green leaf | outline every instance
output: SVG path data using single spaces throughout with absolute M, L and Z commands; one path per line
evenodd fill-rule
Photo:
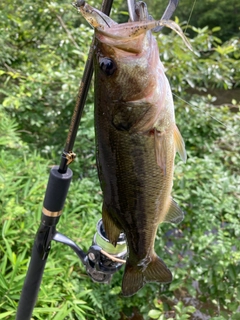
M 14 310 L 10 311 L 8 311 L 0 314 L 0 319 L 7 319 L 7 317 L 13 314 L 14 314 Z
M 148 312 L 148 316 L 154 319 L 160 318 L 159 317 L 161 314 L 161 312 L 157 310 L 153 309 Z

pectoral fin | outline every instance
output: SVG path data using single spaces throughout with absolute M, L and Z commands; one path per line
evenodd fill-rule
M 122 231 L 119 226 L 115 223 L 108 211 L 105 205 L 103 203 L 102 212 L 102 218 L 104 227 L 107 237 L 111 243 L 115 246 L 116 246 L 119 236 Z
M 178 224 L 179 223 L 183 220 L 184 216 L 184 213 L 175 201 L 174 201 L 171 197 L 169 210 L 163 222 L 167 222 L 174 223 Z
M 180 132 L 176 125 L 174 127 L 174 142 L 176 150 L 179 154 L 184 163 L 187 159 L 186 149 L 185 151 L 185 144 Z

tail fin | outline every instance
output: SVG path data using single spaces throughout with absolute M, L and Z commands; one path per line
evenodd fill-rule
M 135 294 L 139 290 L 148 282 L 152 282 L 169 283 L 172 281 L 172 274 L 163 261 L 155 254 L 151 258 L 151 262 L 145 268 L 138 265 L 132 265 L 127 261 L 123 278 L 122 285 L 122 292 L 124 296 L 131 296 Z

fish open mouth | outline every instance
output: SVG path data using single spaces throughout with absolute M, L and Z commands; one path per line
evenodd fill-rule
M 180 27 L 173 21 L 169 20 L 146 20 L 146 15 L 143 13 L 139 15 L 144 17 L 144 21 L 137 21 L 118 24 L 109 17 L 102 12 L 92 7 L 83 1 L 80 0 L 73 4 L 88 22 L 96 31 L 96 37 L 107 44 L 116 46 L 116 41 L 132 42 L 133 39 L 146 34 L 146 32 L 153 29 L 161 26 L 165 26 L 173 30 L 180 35 L 187 47 L 192 50 L 191 46 Z

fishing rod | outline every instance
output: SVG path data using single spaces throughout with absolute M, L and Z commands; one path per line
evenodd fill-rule
M 106 237 L 102 220 L 98 220 L 96 233 L 94 236 L 92 245 L 86 253 L 73 241 L 66 236 L 58 232 L 56 227 L 60 219 L 72 177 L 72 172 L 69 166 L 76 156 L 72 150 L 81 118 L 93 73 L 93 57 L 94 39 L 90 48 L 88 58 L 78 92 L 77 99 L 64 149 L 61 158 L 60 165 L 52 167 L 50 173 L 44 200 L 40 225 L 36 234 L 32 250 L 30 263 L 28 269 L 22 290 L 19 302 L 16 316 L 16 320 L 30 320 L 37 298 L 45 267 L 51 248 L 51 241 L 60 242 L 72 248 L 86 268 L 86 272 L 92 280 L 96 282 L 107 283 L 111 281 L 112 275 L 120 269 L 125 262 L 127 254 L 127 247 L 124 233 L 120 234 L 116 247 L 113 246 Z M 128 0 L 128 7 L 132 21 L 138 21 L 137 8 L 142 2 L 137 3 L 131 0 Z M 113 0 L 103 0 L 101 11 L 109 16 Z M 72 5 L 79 7 L 85 4 L 85 0 L 79 0 Z M 178 0 L 170 0 L 167 8 L 173 8 L 169 4 L 178 2 Z M 175 9 L 171 13 L 166 9 L 165 14 L 171 15 Z
M 72 151 L 78 128 L 89 88 L 93 72 L 93 45 L 92 43 L 89 53 L 83 76 L 80 85 L 67 139 L 61 159 L 60 165 L 52 167 L 50 174 L 43 204 L 41 222 L 35 238 L 32 250 L 30 263 L 22 290 L 16 316 L 16 320 L 30 320 L 37 298 L 44 270 L 51 247 L 51 241 L 53 240 L 69 246 L 73 249 L 85 266 L 88 274 L 94 281 L 108 283 L 111 279 L 112 275 L 121 267 L 125 260 L 123 260 L 127 253 L 124 235 L 121 235 L 118 243 L 114 251 L 111 251 L 111 246 L 105 235 L 101 219 L 97 225 L 97 233 L 94 237 L 93 244 L 86 253 L 75 243 L 70 239 L 56 230 L 56 227 L 60 219 L 72 177 L 72 171 L 68 166 L 74 160 L 75 155 Z M 103 0 L 101 11 L 109 15 L 112 6 L 113 0 Z M 77 1 L 76 6 L 84 5 L 84 1 Z M 110 254 L 110 257 L 105 255 L 104 253 Z

